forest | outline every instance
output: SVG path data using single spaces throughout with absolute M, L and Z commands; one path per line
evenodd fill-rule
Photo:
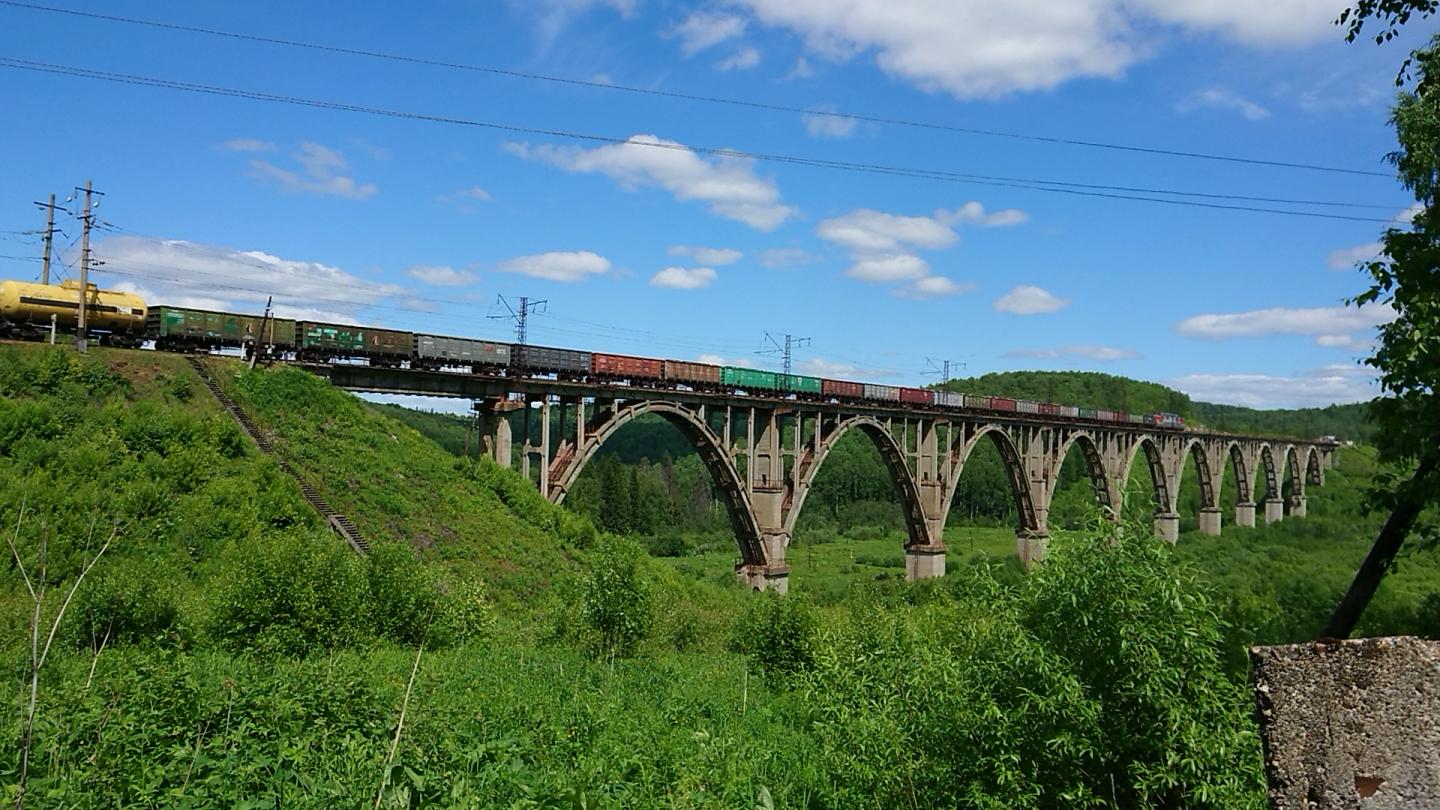
M 1209 539 L 1187 531 L 1174 548 L 1149 538 L 1143 489 L 1122 524 L 1106 522 L 1076 496 L 1044 566 L 1027 576 L 1016 565 L 1004 504 L 987 496 L 980 473 L 949 534 L 949 573 L 940 581 L 906 584 L 893 495 L 876 485 L 874 449 L 860 442 L 838 457 L 797 541 L 789 597 L 750 593 L 734 582 L 734 548 L 700 465 L 654 425 L 639 425 L 584 476 L 591 491 L 569 508 L 552 507 L 518 474 L 466 456 L 464 421 L 368 404 L 298 370 L 244 370 L 234 361 L 211 359 L 220 384 L 271 438 L 276 453 L 354 521 L 373 547 L 362 559 L 318 523 L 291 479 L 222 412 L 181 358 L 147 352 L 96 350 L 88 360 L 41 346 L 0 346 L 0 518 L 17 561 L 0 572 L 0 652 L 9 670 L 0 772 L 10 804 L 25 773 L 25 805 L 580 807 L 856 807 L 1264 807 L 1260 745 L 1246 685 L 1246 645 L 1311 638 L 1344 587 L 1380 517 L 1365 511 L 1363 490 L 1377 471 L 1373 450 L 1353 447 L 1311 502 L 1311 517 Z M 1366 616 L 1362 632 L 1440 634 L 1440 564 L 1428 553 L 1404 560 Z M 31 670 L 31 639 L 48 656 Z

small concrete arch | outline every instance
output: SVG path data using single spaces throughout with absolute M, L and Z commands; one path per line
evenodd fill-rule
M 1027 481 L 1024 466 L 1013 438 L 1000 426 L 986 423 L 973 433 L 967 432 L 952 444 L 950 452 L 953 474 L 948 484 L 940 514 L 948 516 L 966 463 L 977 445 L 984 438 L 989 437 L 1000 456 L 1016 502 L 1017 512 L 1017 532 L 1042 532 L 1046 529 L 1040 523 Z
M 1135 461 L 1143 451 L 1154 490 L 1155 503 L 1157 511 L 1171 511 L 1173 503 L 1169 485 L 1169 478 L 1164 468 L 1163 459 L 1157 439 L 1149 434 L 1142 434 L 1136 438 L 1129 451 L 1128 459 L 1124 467 L 1120 484 L 1124 497 Z
M 1290 481 L 1294 495 L 1303 497 L 1306 483 L 1299 460 L 1299 449 L 1294 445 L 1288 445 L 1285 450 L 1286 468 L 1286 477 Z
M 1248 461 L 1239 441 L 1232 440 L 1225 446 L 1235 475 L 1237 488 L 1236 503 L 1253 503 L 1254 498 L 1253 481 L 1253 463 Z M 1218 501 L 1221 486 L 1217 486 L 1216 496 Z M 1220 483 L 1223 485 L 1223 476 Z
M 1256 481 L 1264 480 L 1266 488 L 1266 499 L 1280 499 L 1280 489 L 1279 470 L 1276 464 L 1271 446 L 1267 443 L 1260 443 L 1258 450 L 1258 468 L 1264 477 Z
M 886 465 L 905 514 L 910 545 L 925 545 L 928 541 L 926 524 L 916 482 L 906 462 L 906 454 L 886 425 L 870 416 L 856 415 L 828 427 L 818 450 L 807 454 L 797 466 L 795 482 L 791 489 L 792 497 L 785 505 L 783 523 L 785 534 L 791 535 L 815 477 L 832 450 L 844 435 L 854 429 L 858 429 L 874 443 Z
M 1108 511 L 1112 518 L 1118 516 L 1119 494 L 1115 492 L 1115 486 L 1108 476 L 1097 440 L 1088 431 L 1077 430 L 1067 436 L 1057 449 L 1054 466 L 1049 475 L 1051 482 L 1058 480 L 1060 470 L 1072 446 L 1079 445 L 1083 454 L 1097 504 L 1104 510 Z
M 743 562 L 752 565 L 763 565 L 767 562 L 761 535 L 755 515 L 738 473 L 720 439 L 698 414 L 679 404 L 660 400 L 646 400 L 620 408 L 592 432 L 587 432 L 586 442 L 553 480 L 552 485 L 556 492 L 553 501 L 560 505 L 583 470 L 607 440 L 626 424 L 645 414 L 657 414 L 682 432 L 694 445 L 722 494 Z
M 1178 467 L 1175 471 L 1175 497 L 1178 497 L 1180 486 L 1186 467 L 1186 457 L 1194 457 L 1201 496 L 1201 509 L 1219 508 L 1219 487 L 1210 465 L 1209 453 L 1204 443 L 1199 439 L 1188 439 L 1177 458 Z
M 1324 463 L 1320 449 L 1312 445 L 1306 449 L 1306 476 L 1308 485 L 1324 486 Z

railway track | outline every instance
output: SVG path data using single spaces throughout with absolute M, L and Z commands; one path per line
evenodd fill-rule
M 216 382 L 201 359 L 194 356 L 187 356 L 187 361 L 193 367 L 212 396 L 237 422 L 263 452 L 274 457 L 279 467 L 296 481 L 304 498 L 332 530 L 338 534 L 357 552 L 363 555 L 368 553 L 369 544 L 350 519 L 336 511 L 298 472 L 288 461 L 275 456 L 271 443 L 244 411 L 228 397 Z

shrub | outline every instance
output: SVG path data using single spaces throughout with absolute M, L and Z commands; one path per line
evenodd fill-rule
M 416 645 L 424 638 L 437 606 L 437 596 L 434 583 L 409 546 L 402 543 L 388 542 L 372 545 L 367 559 L 368 601 L 369 615 L 377 636 L 403 645 Z
M 77 592 L 75 603 L 71 609 L 74 620 L 72 625 L 75 643 L 95 649 L 106 643 L 132 643 L 163 638 L 176 628 L 179 615 L 177 595 L 170 578 L 161 573 L 164 567 L 157 560 L 116 558 L 97 568 Z
M 591 653 L 608 659 L 632 654 L 639 643 L 646 637 L 652 622 L 650 589 L 641 572 L 640 565 L 643 553 L 633 540 L 613 535 L 603 535 L 598 546 L 586 562 L 579 589 L 579 617 L 588 633 Z
M 734 625 L 730 642 L 731 649 L 744 654 L 772 681 L 779 683 L 808 669 L 812 663 L 816 622 L 812 608 L 799 595 L 781 596 L 772 592 L 756 594 Z

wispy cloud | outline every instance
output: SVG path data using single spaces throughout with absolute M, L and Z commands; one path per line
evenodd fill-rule
M 650 284 L 654 286 L 675 289 L 692 290 L 707 287 L 715 280 L 717 274 L 713 269 L 706 267 L 689 268 L 676 266 L 671 266 L 663 269 L 650 278 Z
M 1042 348 L 1024 348 L 1007 351 L 1003 356 L 1013 358 L 1058 359 L 1068 357 L 1076 357 L 1105 362 L 1137 357 L 1138 353 L 1132 349 L 1106 346 L 1081 344 Z
M 688 57 L 726 41 L 743 35 L 748 24 L 745 18 L 732 14 L 703 11 L 698 11 L 691 14 L 684 20 L 665 31 L 663 35 L 667 38 L 679 40 L 682 53 Z
M 463 286 L 471 284 L 475 278 L 475 274 L 468 270 L 458 270 L 450 266 L 430 265 L 416 265 L 410 267 L 405 271 L 407 275 L 424 283 L 436 286 Z
M 748 46 L 737 51 L 728 57 L 715 63 L 715 68 L 720 71 L 725 72 L 737 70 L 748 70 L 760 65 L 761 55 L 758 49 Z
M 1034 285 L 1018 285 L 995 301 L 993 306 L 997 311 L 1020 315 L 1049 314 L 1060 310 L 1070 305 L 1070 300 L 1056 295 L 1045 289 Z
M 227 151 L 242 152 L 273 152 L 278 148 L 274 143 L 254 138 L 235 138 L 221 143 L 219 147 Z
M 1213 339 L 1283 335 L 1315 336 L 1320 345 L 1336 347 L 1352 345 L 1345 337 L 1357 332 L 1366 332 L 1381 324 L 1388 323 L 1398 315 L 1390 305 L 1381 303 L 1355 307 L 1270 308 L 1233 313 L 1196 315 L 1178 322 L 1174 328 L 1180 335 Z
M 371 198 L 378 190 L 375 184 L 358 182 L 349 172 L 349 165 L 341 152 L 314 142 L 305 142 L 290 156 L 300 171 L 283 167 L 264 159 L 252 158 L 248 165 L 257 176 L 289 193 L 301 193 L 361 200 Z
M 1199 373 L 1186 375 L 1170 380 L 1168 384 L 1197 400 L 1262 408 L 1322 407 L 1331 404 L 1369 401 L 1380 393 L 1370 370 L 1355 365 L 1333 364 L 1289 376 L 1279 375 L 1232 373 Z
M 1181 112 L 1191 112 L 1201 109 L 1210 109 L 1233 112 L 1250 121 L 1261 121 L 1271 116 L 1269 110 L 1257 103 L 1241 96 L 1226 88 L 1220 87 L 1210 87 L 1194 91 L 1179 102 L 1175 108 Z
M 821 105 L 813 108 L 813 112 L 809 112 L 802 115 L 802 121 L 807 132 L 812 137 L 838 139 L 849 137 L 854 131 L 858 123 L 857 119 L 836 114 L 836 108 L 832 105 Z
M 721 248 L 687 245 L 671 245 L 667 252 L 672 256 L 690 258 L 704 265 L 726 265 L 734 263 L 743 258 L 743 252 L 730 248 Z
M 516 273 L 545 280 L 568 283 L 581 281 L 593 276 L 601 275 L 609 271 L 611 267 L 609 260 L 591 251 L 553 251 L 544 253 L 520 256 L 500 262 L 495 269 L 504 272 Z

